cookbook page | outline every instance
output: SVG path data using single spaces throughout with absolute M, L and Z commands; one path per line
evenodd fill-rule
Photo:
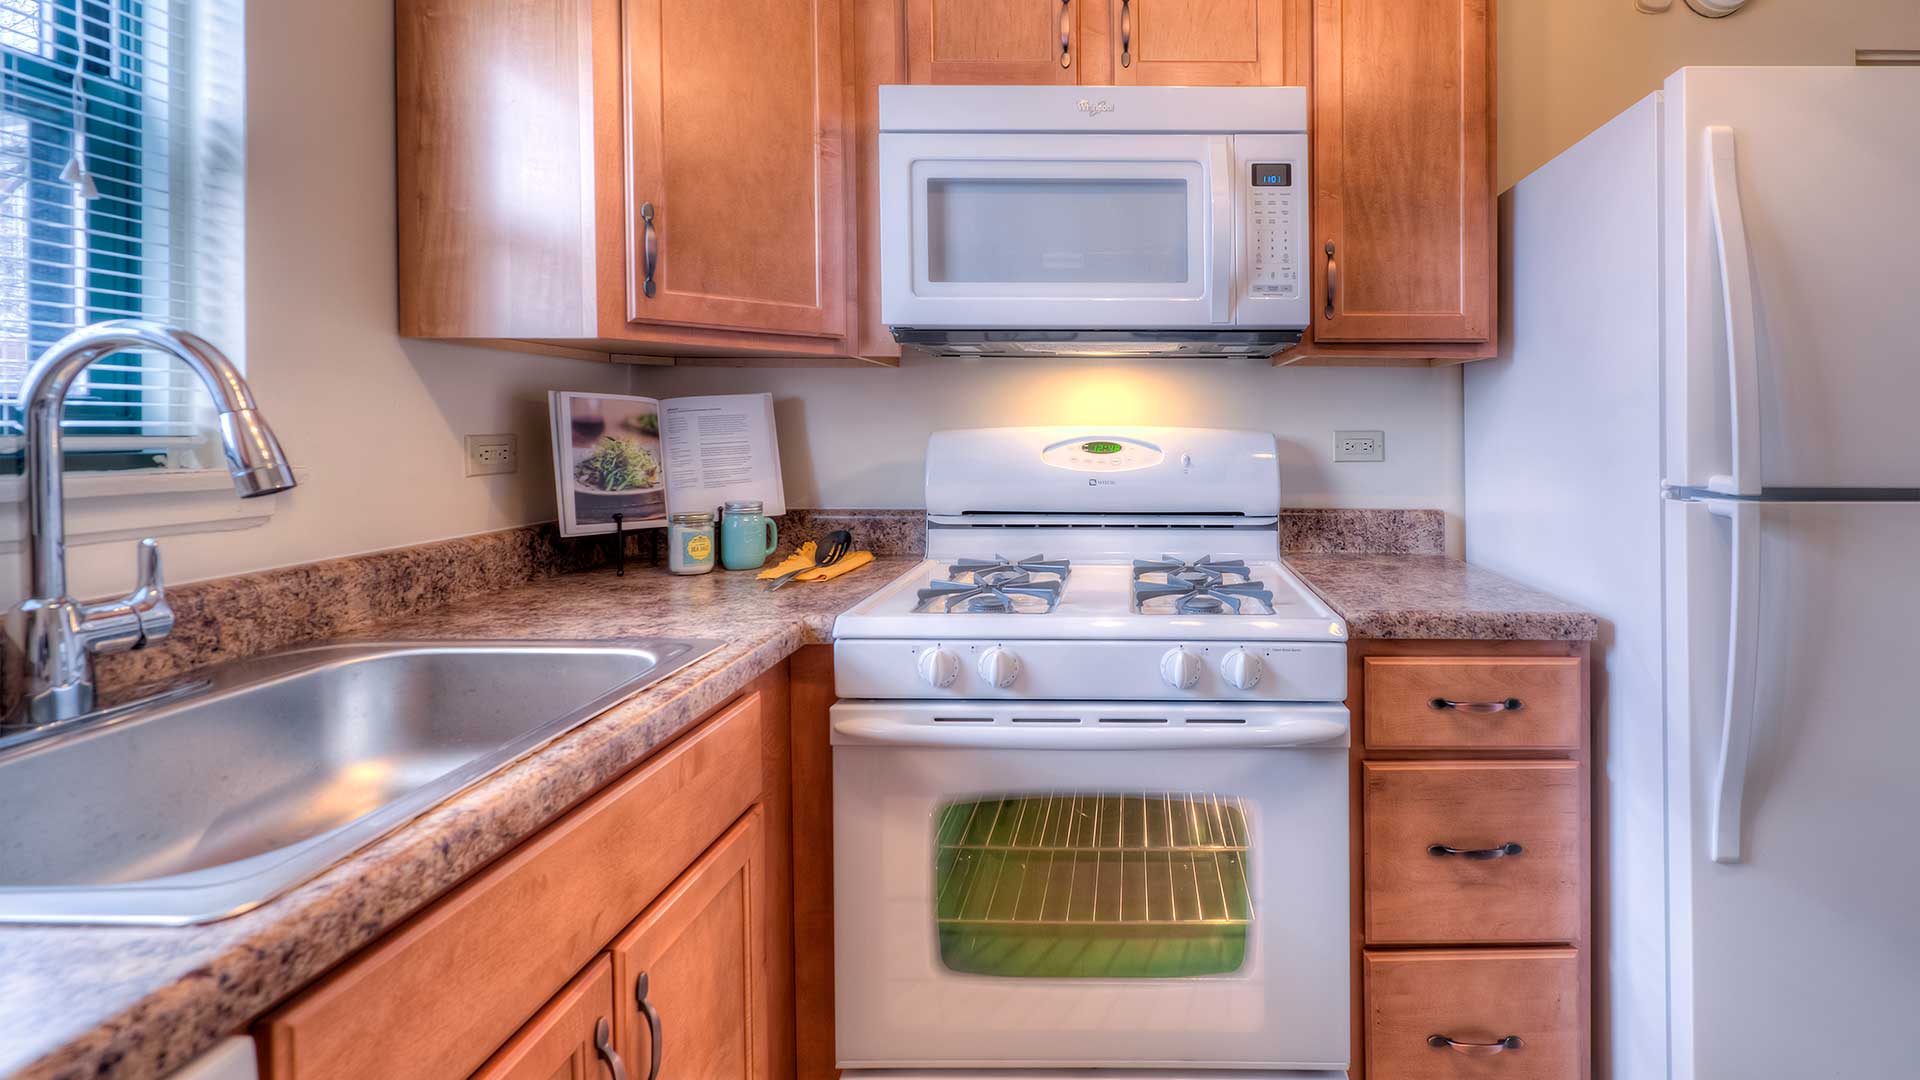
M 662 432 L 666 449 L 668 512 L 711 510 L 729 500 L 759 500 L 770 517 L 786 512 L 771 393 L 670 398 L 661 403 Z
M 666 464 L 662 446 L 660 402 L 652 398 L 556 391 L 549 394 L 560 523 L 563 536 L 613 532 L 615 513 L 623 515 L 623 528 L 656 527 L 666 524 Z

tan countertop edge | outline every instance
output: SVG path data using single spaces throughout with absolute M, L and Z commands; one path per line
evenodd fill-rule
M 233 1034 L 623 773 L 803 645 L 830 642 L 833 618 L 918 560 L 887 558 L 840 580 L 763 596 L 759 584 L 739 574 L 680 579 L 646 568 L 620 579 L 605 571 L 561 577 L 455 603 L 439 611 L 379 627 L 359 638 L 603 638 L 657 636 L 725 638 L 718 651 L 513 762 L 282 898 L 233 919 L 191 928 L 0 927 L 0 1075 L 32 1080 L 102 1077 L 136 1080 L 164 1076 Z M 1353 637 L 1542 640 L 1585 640 L 1598 628 L 1592 616 L 1544 594 L 1442 555 L 1289 555 L 1287 561 L 1347 619 Z

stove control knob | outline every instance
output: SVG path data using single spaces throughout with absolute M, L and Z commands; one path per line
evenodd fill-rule
M 954 683 L 960 671 L 960 659 L 952 652 L 938 646 L 921 651 L 917 663 L 919 674 L 926 683 L 936 688 L 946 688 Z
M 1004 689 L 1011 687 L 1017 679 L 1021 670 L 1021 664 L 1016 654 L 999 647 L 991 647 L 980 655 L 977 666 L 980 677 L 993 688 Z
M 1259 656 L 1242 648 L 1235 648 L 1224 657 L 1221 664 L 1222 675 L 1228 684 L 1242 691 L 1251 690 L 1260 684 L 1265 665 Z
M 1203 669 L 1203 662 L 1199 656 L 1183 648 L 1176 647 L 1163 654 L 1160 666 L 1160 671 L 1165 682 L 1171 687 L 1181 690 L 1188 690 L 1196 687 Z

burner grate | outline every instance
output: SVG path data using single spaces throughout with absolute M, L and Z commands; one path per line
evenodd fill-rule
M 1159 560 L 1135 560 L 1133 567 L 1133 595 L 1135 612 L 1146 613 L 1146 604 L 1170 598 L 1171 613 L 1182 615 L 1242 613 L 1244 604 L 1249 601 L 1259 605 L 1258 614 L 1275 614 L 1272 591 L 1262 582 L 1253 579 L 1244 560 L 1216 560 L 1206 555 L 1190 561 L 1171 555 Z M 1164 581 L 1146 580 L 1152 575 L 1163 575 Z
M 1070 561 L 1063 559 L 1047 559 L 1041 554 L 1019 560 L 997 555 L 989 559 L 961 558 L 949 566 L 948 573 L 952 580 L 984 584 L 999 579 L 1006 579 L 1021 576 L 1050 575 L 1053 581 L 1064 583 L 1070 574 Z
M 1064 588 L 1060 580 L 1035 580 L 1023 571 L 1010 575 L 996 575 L 987 580 L 959 581 L 935 580 L 917 592 L 918 601 L 912 610 L 916 612 L 961 613 L 1037 614 L 1054 611 Z M 1023 605 L 1020 598 L 1039 601 L 1044 606 L 1037 608 L 1030 602 Z

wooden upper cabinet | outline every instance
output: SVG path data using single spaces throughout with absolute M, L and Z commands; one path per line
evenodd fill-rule
M 1485 342 L 1495 331 L 1493 54 L 1490 0 L 1316 0 L 1314 35 L 1312 266 L 1316 342 Z
M 1103 0 L 905 0 L 904 22 L 908 82 L 919 84 L 1071 84 L 1082 81 L 1081 8 Z
M 1109 0 L 1111 18 L 1112 82 L 1123 85 L 1306 85 L 1311 71 L 1311 0 Z
M 845 314 L 845 253 L 839 0 L 624 0 L 628 101 L 628 192 L 627 313 L 629 320 L 827 336 L 843 334 Z
M 766 1080 L 773 1072 L 768 1035 L 769 982 L 765 922 L 765 828 L 758 808 L 735 825 L 610 946 L 620 1001 L 617 1043 L 636 1076 L 698 1077 L 704 1080 Z
M 472 1076 L 472 1080 L 599 1080 L 603 1077 L 629 1075 L 613 1044 L 614 986 L 611 960 L 604 955 L 576 978 Z

